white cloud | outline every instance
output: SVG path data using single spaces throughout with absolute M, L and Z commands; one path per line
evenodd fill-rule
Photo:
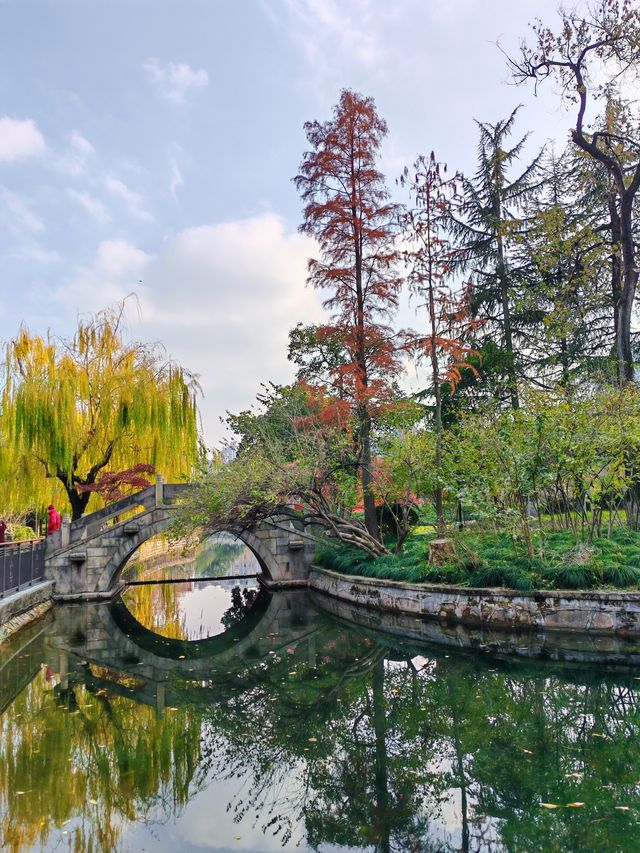
M 0 203 L 3 209 L 2 216 L 6 228 L 17 237 L 26 231 L 32 234 L 39 233 L 45 230 L 45 226 L 42 220 L 33 212 L 29 203 L 21 196 L 4 188 L 0 188 Z
M 69 137 L 69 149 L 65 154 L 58 162 L 58 166 L 64 173 L 74 177 L 80 176 L 86 173 L 88 160 L 95 155 L 95 150 L 92 144 L 79 132 L 74 130 Z
M 99 222 L 104 224 L 110 221 L 110 217 L 105 207 L 100 200 L 96 199 L 88 193 L 79 191 L 69 188 L 67 191 L 68 196 L 78 203 L 81 206 L 94 218 Z
M 36 245 L 32 245 L 17 251 L 16 256 L 25 259 L 32 260 L 41 265 L 48 265 L 60 263 L 62 258 L 59 252 L 55 250 L 48 250 Z
M 172 158 L 171 163 L 171 170 L 170 191 L 175 200 L 177 197 L 177 191 L 184 183 L 183 177 L 175 159 Z
M 290 382 L 294 371 L 286 359 L 288 332 L 298 321 L 316 322 L 323 316 L 318 293 L 305 287 L 307 258 L 314 253 L 315 243 L 309 238 L 287 230 L 281 218 L 270 212 L 241 220 L 186 229 L 167 241 L 155 257 L 124 241 L 103 241 L 92 264 L 79 270 L 54 296 L 56 303 L 82 312 L 94 311 L 135 291 L 139 297 L 140 313 L 130 311 L 130 333 L 137 338 L 162 341 L 173 358 L 200 375 L 205 396 L 201 406 L 207 442 L 218 441 L 223 431 L 218 421 L 227 409 L 238 410 L 251 405 L 262 381 Z
M 105 277 L 132 287 L 134 281 L 150 263 L 152 256 L 137 248 L 124 240 L 113 240 L 111 241 L 103 241 L 99 246 L 94 267 L 94 271 L 98 277 Z
M 164 67 L 160 66 L 156 59 L 149 59 L 144 66 L 149 79 L 161 96 L 167 100 L 177 103 L 183 103 L 187 94 L 194 90 L 203 89 L 209 84 L 208 72 L 204 69 L 195 70 L 185 63 L 170 63 Z
M 109 240 L 99 243 L 94 260 L 88 265 L 78 267 L 67 281 L 53 292 L 53 298 L 56 308 L 61 308 L 64 313 L 92 313 L 122 300 L 132 292 L 140 293 L 144 289 L 139 280 L 154 258 L 125 240 Z
M 367 71 L 369 75 L 381 76 L 386 52 L 385 43 L 385 20 L 395 14 L 393 10 L 394 4 L 382 8 L 370 0 L 353 0 L 348 4 L 333 0 L 282 0 L 287 17 L 286 24 L 290 31 L 292 41 L 301 48 L 315 82 L 320 84 L 337 71 L 343 76 L 346 66 L 356 66 Z
M 154 221 L 154 217 L 143 206 L 143 199 L 140 194 L 132 190 L 121 180 L 113 176 L 107 176 L 104 180 L 104 184 L 107 190 L 114 195 L 124 200 L 131 214 L 137 218 L 144 221 Z
M 21 159 L 42 154 L 46 148 L 45 141 L 36 124 L 32 119 L 22 120 L 3 115 L 0 119 L 0 162 L 11 162 Z

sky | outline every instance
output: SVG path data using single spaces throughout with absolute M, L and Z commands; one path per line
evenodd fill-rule
M 498 43 L 513 53 L 536 15 L 553 25 L 557 0 L 181 0 L 0 0 L 0 341 L 12 340 L 23 323 L 33 332 L 71 335 L 79 317 L 109 306 L 133 292 L 126 318 L 129 337 L 163 343 L 169 356 L 200 376 L 203 395 L 199 401 L 206 443 L 216 445 L 224 435 L 221 416 L 250 406 L 262 382 L 290 382 L 294 372 L 286 357 L 288 332 L 297 322 L 317 322 L 323 319 L 322 295 L 305 286 L 307 259 L 315 253 L 313 240 L 298 233 L 302 206 L 291 181 L 307 146 L 302 123 L 328 119 L 343 87 L 371 96 L 390 129 L 380 162 L 391 190 L 404 166 L 431 150 L 452 169 L 472 174 L 478 135 L 474 120 L 496 122 L 522 103 L 516 133 L 532 132 L 527 146 L 531 156 L 549 137 L 564 145 L 571 120 L 550 83 L 535 97 L 531 87 L 513 87 Z M 414 308 L 404 305 L 401 325 L 418 324 Z

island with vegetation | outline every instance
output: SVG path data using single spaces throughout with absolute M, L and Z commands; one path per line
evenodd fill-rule
M 470 176 L 448 168 L 433 152 L 420 156 L 398 176 L 394 195 L 379 168 L 381 147 L 389 131 L 372 98 L 344 89 L 329 119 L 305 124 L 308 146 L 294 181 L 304 205 L 300 231 L 315 238 L 318 252 L 309 262 L 308 284 L 323 291 L 329 319 L 322 325 L 297 325 L 290 333 L 288 357 L 298 370 L 295 384 L 265 386 L 253 409 L 227 416 L 236 452 L 233 462 L 215 465 L 200 485 L 188 509 L 192 519 L 217 526 L 252 525 L 280 511 L 314 525 L 322 541 L 315 562 L 337 572 L 381 579 L 519 590 L 639 589 L 640 583 L 640 394 L 636 377 L 637 345 L 632 316 L 638 274 L 636 236 L 640 159 L 633 108 L 624 98 L 625 82 L 637 75 L 638 18 L 628 6 L 606 3 L 592 16 L 566 12 L 557 33 L 536 24 L 532 42 L 508 60 L 515 83 L 556 84 L 571 123 L 569 144 L 561 153 L 549 145 L 525 159 L 525 116 L 518 107 L 498 123 L 477 122 L 477 168 Z M 426 376 L 421 393 L 403 391 L 402 376 L 411 362 Z M 406 293 L 415 309 L 415 328 L 400 328 L 396 313 Z M 600 108 L 587 128 L 584 110 Z

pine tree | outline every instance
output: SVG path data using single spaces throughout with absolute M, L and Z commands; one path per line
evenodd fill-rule
M 522 212 L 528 200 L 537 189 L 540 155 L 515 177 L 510 173 L 520 158 L 528 137 L 528 133 L 511 147 L 505 147 L 513 130 L 518 108 L 506 119 L 496 123 L 476 122 L 480 132 L 478 148 L 478 168 L 473 178 L 465 179 L 462 184 L 463 201 L 458 216 L 454 219 L 453 230 L 459 250 L 455 258 L 458 268 L 470 274 L 474 283 L 474 313 L 484 320 L 483 338 L 492 338 L 504 354 L 507 377 L 507 394 L 513 408 L 519 407 L 518 378 L 521 368 L 518 345 L 524 319 L 519 314 L 519 299 L 523 271 L 518 263 L 515 249 L 519 238 L 528 229 L 528 223 Z

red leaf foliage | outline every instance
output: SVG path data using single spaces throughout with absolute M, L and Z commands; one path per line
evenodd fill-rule
M 152 475 L 156 472 L 153 464 L 139 463 L 131 468 L 117 472 L 104 472 L 94 483 L 76 485 L 75 490 L 80 493 L 90 492 L 99 494 L 107 504 L 120 500 L 130 493 L 147 488 L 152 483 L 143 475 Z

